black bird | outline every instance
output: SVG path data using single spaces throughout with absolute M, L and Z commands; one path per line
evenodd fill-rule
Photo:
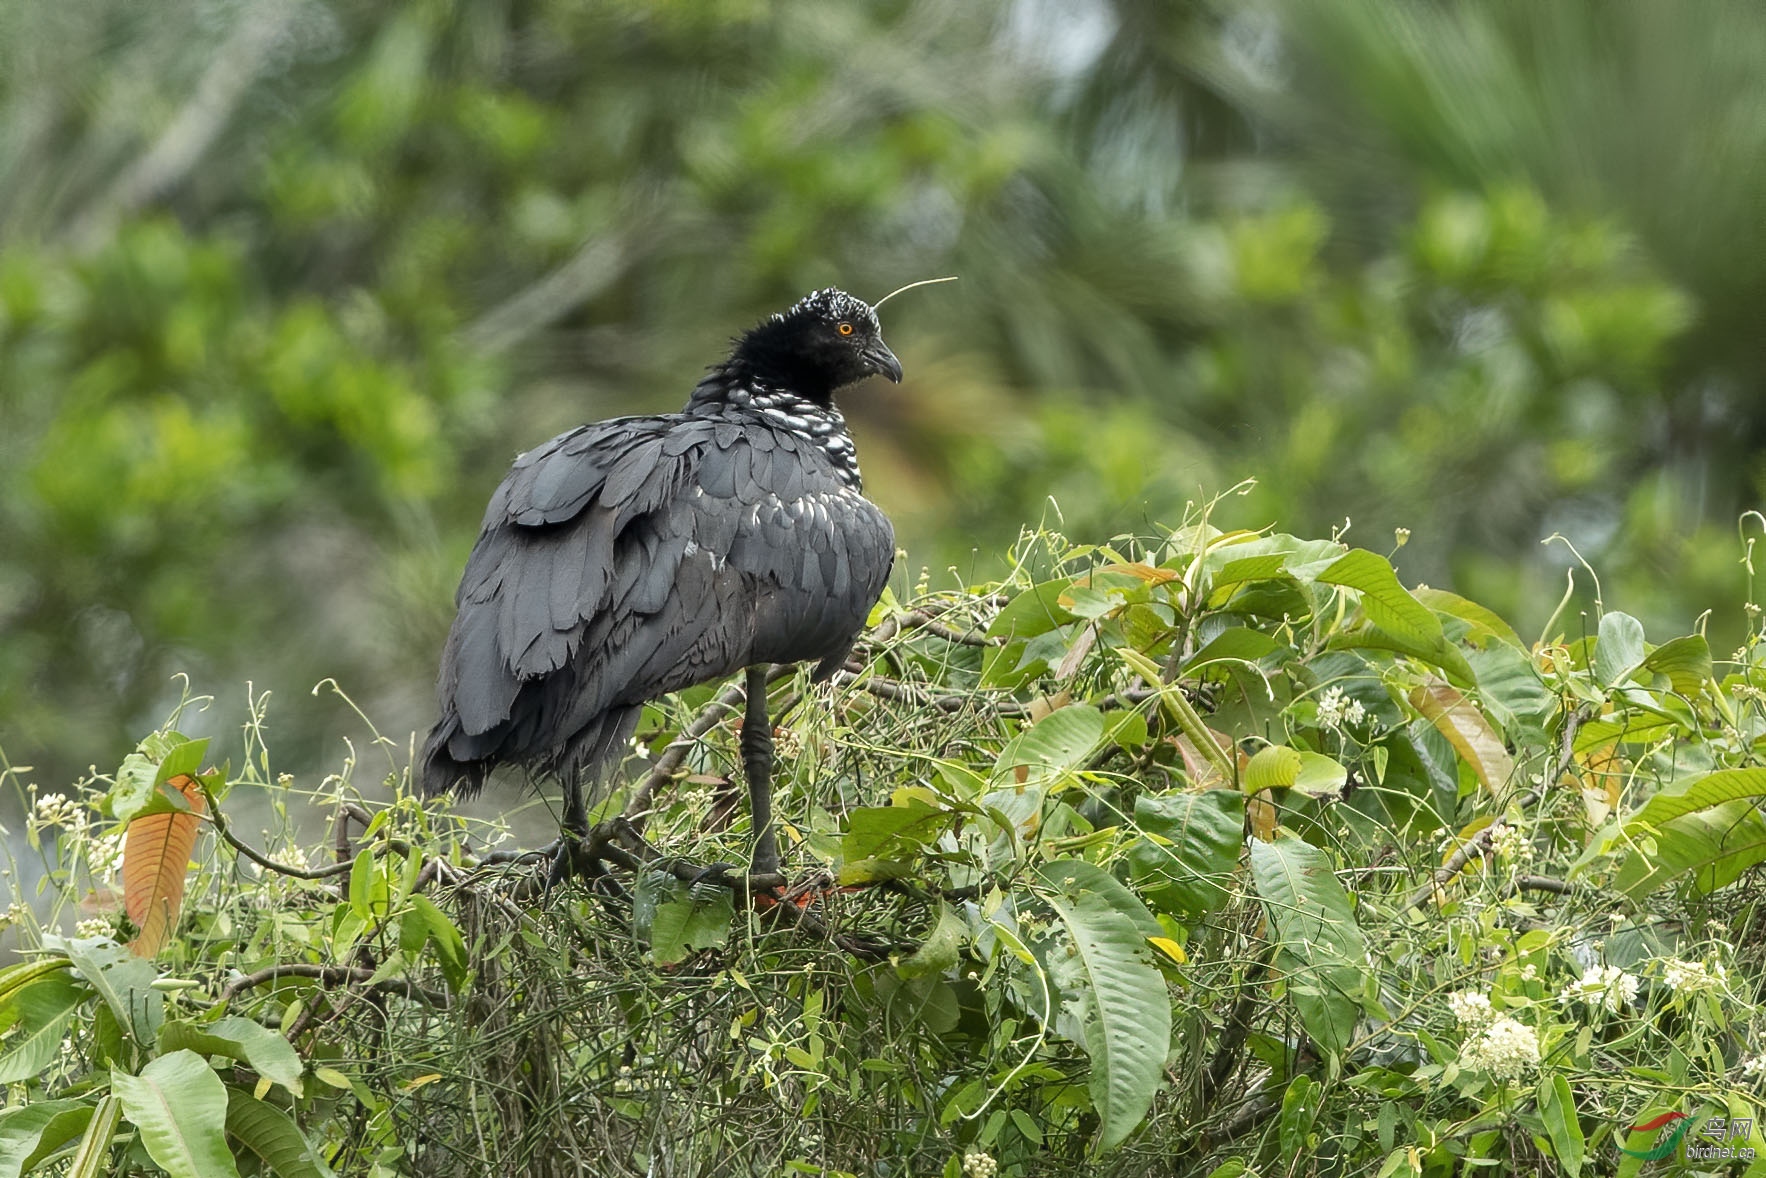
M 681 413 L 620 418 L 579 427 L 519 456 L 492 498 L 456 597 L 457 611 L 442 657 L 438 686 L 440 717 L 422 750 L 423 791 L 475 794 L 500 764 L 556 776 L 563 786 L 565 835 L 587 836 L 586 792 L 625 752 L 646 700 L 746 669 L 747 708 L 741 744 L 752 809 L 754 874 L 775 874 L 779 857 L 771 821 L 771 731 L 766 702 L 766 665 L 816 660 L 818 682 L 842 665 L 883 587 L 895 557 L 893 530 L 885 514 L 864 497 L 854 445 L 833 393 L 873 373 L 900 382 L 900 362 L 884 343 L 873 307 L 832 287 L 812 294 L 736 339 L 728 359 L 708 370 Z

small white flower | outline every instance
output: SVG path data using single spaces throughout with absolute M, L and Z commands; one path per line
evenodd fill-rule
M 119 827 L 108 834 L 94 839 L 89 844 L 87 852 L 89 868 L 93 874 L 106 882 L 111 882 L 122 865 L 126 832 L 124 828 Z
M 1482 993 L 1470 990 L 1457 992 L 1449 996 L 1448 1002 L 1456 1021 L 1460 1026 L 1475 1030 L 1481 1030 L 1489 1026 L 1494 1020 L 1496 1015 L 1488 996 Z
M 1617 1013 L 1635 998 L 1640 983 L 1637 977 L 1610 966 L 1592 966 L 1584 972 L 1581 978 L 1560 993 L 1559 1000 L 1566 1004 L 1581 1002 L 1591 1007 Z
M 997 1161 L 984 1151 L 971 1151 L 964 1154 L 963 1170 L 967 1178 L 991 1178 L 997 1169 Z
M 1689 994 L 1703 992 L 1722 992 L 1727 986 L 1727 971 L 1721 963 L 1700 961 L 1696 962 L 1675 958 L 1666 958 L 1661 961 L 1664 983 L 1676 993 Z
M 109 917 L 98 917 L 77 921 L 75 928 L 75 936 L 82 939 L 93 938 L 108 938 L 114 935 L 114 923 Z
M 1744 1077 L 1755 1077 L 1766 1073 L 1766 1054 L 1757 1054 L 1746 1059 L 1740 1064 L 1740 1071 Z
M 1538 969 L 1535 964 L 1529 963 L 1522 968 L 1520 972 L 1520 977 L 1522 981 L 1534 981 L 1538 980 Z
M 1498 823 L 1492 830 L 1489 839 L 1489 845 L 1492 852 L 1500 858 L 1518 862 L 1532 861 L 1535 852 L 1530 839 L 1521 829 L 1507 822 Z
M 1479 1036 L 1466 1043 L 1461 1049 L 1460 1064 L 1465 1069 L 1486 1072 L 1499 1081 L 1514 1080 L 1537 1068 L 1540 1060 L 1539 1040 L 1535 1030 L 1506 1015 L 1497 1017 Z

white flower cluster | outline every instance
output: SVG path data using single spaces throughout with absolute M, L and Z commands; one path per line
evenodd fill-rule
M 94 839 L 89 843 L 87 852 L 88 864 L 92 873 L 107 882 L 113 880 L 122 863 L 124 852 L 126 830 L 122 827 L 118 827 L 108 834 Z
M 1664 958 L 1662 962 L 1663 980 L 1669 988 L 1677 993 L 1688 994 L 1703 992 L 1722 991 L 1727 987 L 1727 971 L 1721 963 L 1700 961 L 1696 962 L 1673 958 Z
M 1492 852 L 1498 857 L 1518 862 L 1531 861 L 1534 857 L 1535 851 L 1531 841 L 1521 829 L 1507 822 L 1502 822 L 1494 826 L 1489 837 L 1489 845 Z
M 964 1154 L 962 1166 L 966 1178 L 991 1178 L 997 1170 L 997 1161 L 987 1153 L 982 1151 L 971 1151 Z
M 1480 1032 L 1495 1020 L 1496 1014 L 1488 996 L 1479 992 L 1466 990 L 1457 992 L 1449 996 L 1449 1005 L 1459 1026 Z
M 1635 998 L 1640 984 L 1637 977 L 1612 966 L 1590 966 L 1579 980 L 1564 989 L 1559 996 L 1560 1002 L 1568 1004 L 1580 1001 L 1591 1007 L 1617 1013 Z
M 0 914 L 0 929 L 4 929 L 21 922 L 30 915 L 30 908 L 21 901 L 15 901 L 6 908 L 4 912 Z
M 110 917 L 96 917 L 78 921 L 75 926 L 75 936 L 82 939 L 93 938 L 111 938 L 114 934 L 114 923 Z
M 1766 1054 L 1758 1054 L 1745 1059 L 1740 1066 L 1740 1071 L 1744 1077 L 1752 1078 L 1766 1075 Z
M 1516 1080 L 1538 1067 L 1540 1059 L 1539 1040 L 1535 1031 L 1512 1017 L 1504 1015 L 1497 1017 L 1476 1037 L 1466 1042 L 1462 1047 L 1459 1062 L 1467 1070 L 1481 1071 L 1500 1081 Z
M 60 793 L 51 793 L 38 798 L 27 819 L 27 826 L 33 831 L 39 831 L 52 826 L 59 826 L 75 838 L 82 838 L 86 833 L 90 823 L 90 812 L 88 808 Z
M 1344 690 L 1339 686 L 1332 686 L 1321 695 L 1317 704 L 1317 722 L 1321 727 L 1338 728 L 1346 725 L 1353 726 L 1361 724 L 1366 716 L 1366 709 L 1359 700 L 1346 700 Z

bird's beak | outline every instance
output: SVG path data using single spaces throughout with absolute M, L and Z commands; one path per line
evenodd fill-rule
M 874 372 L 885 376 L 894 383 L 901 383 L 903 376 L 903 371 L 899 360 L 887 346 L 879 340 L 876 344 L 866 350 L 863 354 L 865 360 Z

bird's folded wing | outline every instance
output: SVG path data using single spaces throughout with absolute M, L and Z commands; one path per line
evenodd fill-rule
M 484 732 L 507 719 L 522 683 L 568 669 L 574 681 L 573 707 L 587 713 L 665 693 L 736 669 L 749 659 L 817 658 L 856 632 L 888 573 L 894 542 L 883 514 L 785 434 L 708 419 L 675 416 L 616 420 L 571 431 L 520 457 L 493 498 L 463 580 L 444 673 L 466 732 Z

